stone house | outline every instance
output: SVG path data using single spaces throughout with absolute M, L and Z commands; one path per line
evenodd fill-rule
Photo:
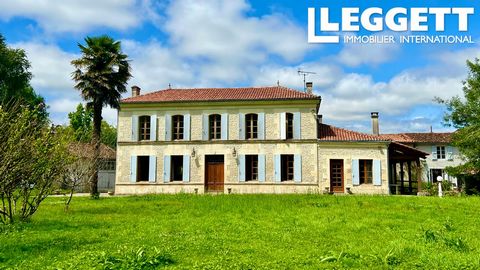
M 400 160 L 416 162 L 427 154 L 412 147 L 377 136 L 350 131 L 321 123 L 318 113 L 322 99 L 312 93 L 312 84 L 307 82 L 307 93 L 280 86 L 267 87 L 168 89 L 140 95 L 140 87 L 132 86 L 132 97 L 122 100 L 118 114 L 118 137 L 115 194 L 177 193 L 181 192 L 196 193 L 214 192 L 229 193 L 309 193 L 318 192 L 387 194 L 391 192 L 391 166 Z

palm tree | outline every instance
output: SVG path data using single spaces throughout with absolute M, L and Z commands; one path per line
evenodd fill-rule
M 102 115 L 102 110 L 104 106 L 110 106 L 115 109 L 119 108 L 121 94 L 127 91 L 126 85 L 128 80 L 132 77 L 129 62 L 127 55 L 122 53 L 120 41 L 116 41 L 108 36 L 105 35 L 97 37 L 89 37 L 85 38 L 86 45 L 78 44 L 82 53 L 81 57 L 70 62 L 76 69 L 72 74 L 72 78 L 76 82 L 75 88 L 80 91 L 83 99 L 87 102 L 87 106 L 93 109 L 93 120 L 92 143 L 94 146 L 94 160 L 97 161 L 100 155 L 100 142 Z M 92 170 L 90 177 L 90 190 L 92 197 L 98 197 L 98 167 L 96 166 Z

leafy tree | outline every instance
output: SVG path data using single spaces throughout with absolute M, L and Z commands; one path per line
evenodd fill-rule
M 69 120 L 69 128 L 73 130 L 75 141 L 82 142 L 90 142 L 92 137 L 92 133 L 93 125 L 92 126 L 93 118 L 93 113 L 91 109 L 79 103 L 75 111 L 68 114 Z M 116 150 L 117 131 L 115 127 L 102 120 L 101 127 L 101 135 L 100 142 Z
M 453 168 L 449 168 L 450 174 L 455 175 L 467 174 L 470 175 L 480 175 L 480 144 L 478 143 L 480 140 L 480 67 L 479 58 L 474 61 L 467 61 L 469 72 L 467 79 L 463 82 L 463 88 L 464 98 L 457 96 L 448 100 L 436 99 L 440 103 L 446 105 L 448 111 L 444 116 L 445 125 L 454 127 L 458 130 L 453 134 L 453 145 L 457 146 L 466 159 L 463 165 Z
M 122 54 L 120 42 L 114 40 L 106 35 L 97 37 L 87 37 L 85 40 L 86 45 L 78 44 L 83 56 L 72 61 L 72 65 L 76 68 L 72 75 L 73 79 L 76 83 L 75 88 L 79 90 L 82 96 L 87 102 L 87 106 L 93 110 L 93 124 L 92 141 L 95 146 L 95 153 L 94 158 L 98 160 L 100 152 L 100 146 L 102 115 L 102 110 L 104 106 L 110 106 L 117 109 L 119 108 L 121 94 L 127 91 L 126 87 L 127 83 L 131 76 L 129 61 L 126 54 Z M 98 166 L 95 166 L 92 170 L 90 178 L 91 190 L 90 190 L 92 197 L 98 197 Z
M 37 94 L 30 85 L 30 82 L 32 75 L 29 70 L 31 66 L 24 50 L 20 49 L 9 48 L 6 43 L 4 38 L 0 33 L 0 105 L 7 106 L 20 103 L 28 106 L 45 120 L 48 116 L 43 97 Z

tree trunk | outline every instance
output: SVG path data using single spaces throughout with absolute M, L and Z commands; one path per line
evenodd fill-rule
M 93 126 L 92 143 L 94 147 L 93 159 L 93 163 L 92 170 L 90 177 L 91 181 L 90 182 L 90 193 L 93 198 L 97 198 L 99 194 L 98 193 L 98 167 L 100 155 L 100 143 L 101 129 L 102 115 L 101 117 L 102 111 L 102 104 L 94 103 L 93 114 Z

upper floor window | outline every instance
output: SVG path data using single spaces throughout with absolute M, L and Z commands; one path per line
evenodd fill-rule
M 360 184 L 370 184 L 372 183 L 373 175 L 372 165 L 373 161 L 371 160 L 359 160 L 359 180 Z
M 446 157 L 446 151 L 445 146 L 437 146 L 436 149 L 437 147 L 436 156 L 437 154 L 436 158 L 439 159 L 445 159 Z
M 151 119 L 150 116 L 140 116 L 139 119 L 139 140 L 150 140 L 151 122 L 150 123 Z
M 172 139 L 175 140 L 183 140 L 184 138 L 184 116 L 182 115 L 176 115 L 172 116 Z
M 246 139 L 257 139 L 258 137 L 258 115 L 256 114 L 248 114 L 245 116 L 246 128 Z
M 294 130 L 293 123 L 294 115 L 291 113 L 286 113 L 286 118 L 285 116 L 286 124 L 285 122 L 286 132 L 286 139 L 293 139 L 294 137 Z
M 213 114 L 209 116 L 209 139 L 214 139 L 212 140 L 221 139 L 221 115 L 217 114 Z

